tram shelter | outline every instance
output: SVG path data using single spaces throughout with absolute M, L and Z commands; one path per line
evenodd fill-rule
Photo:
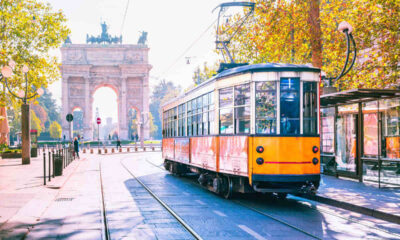
M 354 89 L 350 90 L 322 95 L 320 100 L 321 112 L 321 160 L 322 170 L 324 174 L 347 177 L 359 180 L 360 182 L 365 181 L 376 182 L 380 185 L 395 186 L 400 186 L 400 90 L 374 89 Z

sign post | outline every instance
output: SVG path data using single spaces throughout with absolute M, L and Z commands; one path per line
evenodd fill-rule
M 66 115 L 66 119 L 68 123 L 69 121 L 69 134 L 70 132 L 69 136 L 71 142 L 72 140 L 73 135 L 72 131 L 72 127 L 73 115 L 70 113 Z
M 98 126 L 98 150 L 99 148 L 100 143 L 99 136 L 99 126 L 101 123 L 101 118 L 99 117 L 97 117 L 96 122 Z

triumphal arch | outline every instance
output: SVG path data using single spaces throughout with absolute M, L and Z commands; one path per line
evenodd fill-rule
M 69 125 L 65 118 L 68 113 L 72 113 L 77 107 L 83 110 L 83 137 L 86 139 L 93 139 L 93 115 L 92 108 L 94 92 L 99 88 L 104 86 L 109 87 L 115 91 L 117 95 L 119 121 L 118 126 L 118 134 L 120 139 L 128 139 L 128 113 L 131 108 L 136 110 L 141 129 L 138 134 L 145 139 L 149 138 L 149 121 L 148 117 L 149 109 L 149 73 L 151 66 L 148 62 L 148 55 L 149 49 L 144 41 L 139 41 L 138 44 L 121 44 L 122 37 L 117 38 L 109 36 L 106 29 L 102 23 L 103 32 L 101 36 L 97 37 L 87 37 L 87 42 L 93 42 L 90 44 L 74 44 L 68 39 L 61 49 L 62 59 L 61 73 L 62 75 L 62 125 L 63 135 L 70 136 L 69 129 Z

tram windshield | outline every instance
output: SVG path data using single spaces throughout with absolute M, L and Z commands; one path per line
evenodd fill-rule
M 280 128 L 281 134 L 285 135 L 290 134 L 300 134 L 300 79 L 296 78 L 282 78 L 280 82 L 280 89 L 281 93 L 280 98 Z

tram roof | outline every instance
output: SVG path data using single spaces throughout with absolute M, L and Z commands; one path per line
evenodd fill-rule
M 215 78 L 220 78 L 224 77 L 241 73 L 252 72 L 280 72 L 284 71 L 305 72 L 320 72 L 320 70 L 321 69 L 306 65 L 291 64 L 279 63 L 263 63 L 259 64 L 254 64 L 237 67 L 229 69 L 226 70 L 216 75 Z
M 261 63 L 259 64 L 253 64 L 241 66 L 225 70 L 219 73 L 206 81 L 184 93 L 179 95 L 163 104 L 162 103 L 162 107 L 176 100 L 176 99 L 189 94 L 194 91 L 204 86 L 221 78 L 224 78 L 230 76 L 252 72 L 282 72 L 286 71 L 293 72 L 314 72 L 319 73 L 321 70 L 312 66 L 296 64 L 274 63 Z

